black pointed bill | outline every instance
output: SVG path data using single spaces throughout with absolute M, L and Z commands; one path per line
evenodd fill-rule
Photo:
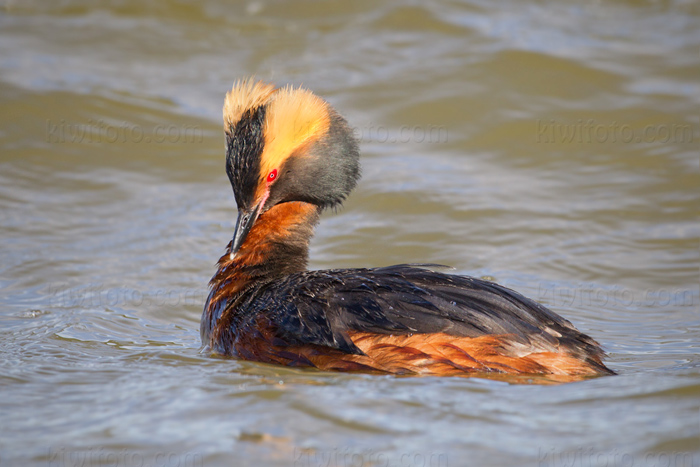
M 239 209 L 238 216 L 235 227 L 234 234 L 231 245 L 230 255 L 230 259 L 233 259 L 245 240 L 253 225 L 257 219 L 260 209 L 260 205 L 259 205 L 248 211 L 243 209 Z

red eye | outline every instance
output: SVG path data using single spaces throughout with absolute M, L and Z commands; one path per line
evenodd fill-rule
M 277 177 L 277 169 L 274 169 L 268 174 L 267 179 L 267 183 L 270 183 L 274 181 Z

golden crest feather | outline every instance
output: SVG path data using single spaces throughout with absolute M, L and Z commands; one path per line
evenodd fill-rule
M 300 147 L 310 141 L 318 139 L 327 132 L 330 125 L 329 105 L 323 100 L 306 89 L 287 87 L 278 89 L 268 106 L 265 127 L 265 144 L 261 160 L 261 177 L 266 177 L 269 172 L 280 167 L 284 161 Z
M 261 81 L 255 81 L 252 77 L 244 80 L 239 80 L 235 82 L 231 90 L 226 95 L 223 109 L 224 129 L 229 134 L 231 130 L 241 118 L 244 112 L 250 109 L 254 109 L 265 104 L 276 91 L 275 87 L 271 84 L 264 83 Z

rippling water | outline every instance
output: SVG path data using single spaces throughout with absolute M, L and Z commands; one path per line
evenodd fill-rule
M 700 466 L 700 252 L 699 199 L 700 9 L 696 1 L 310 2 L 103 2 L 6 0 L 0 10 L 0 391 L 0 465 L 214 466 L 219 465 L 384 466 L 538 465 L 543 466 Z M 490 277 L 552 307 L 602 343 L 618 376 L 543 388 L 481 379 L 404 378 L 323 373 L 221 359 L 199 354 L 199 318 L 214 264 L 232 233 L 235 205 L 223 168 L 222 101 L 233 80 L 253 74 L 280 84 L 303 84 L 328 99 L 350 120 L 362 141 L 364 178 L 342 210 L 325 214 L 312 247 L 311 267 L 378 266 L 404 262 L 446 262 L 460 273 Z

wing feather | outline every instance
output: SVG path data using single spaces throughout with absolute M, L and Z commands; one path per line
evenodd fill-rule
M 255 298 L 246 307 L 250 319 L 265 315 L 281 338 L 291 345 L 315 344 L 359 355 L 363 354 L 349 336 L 350 331 L 400 335 L 442 332 L 457 337 L 477 337 L 493 334 L 510 336 L 513 348 L 519 347 L 541 351 L 559 351 L 562 346 L 571 354 L 586 359 L 591 356 L 601 358 L 603 352 L 594 340 L 574 328 L 570 322 L 541 305 L 507 288 L 491 282 L 467 276 L 451 275 L 433 270 L 436 265 L 399 265 L 384 268 L 366 269 L 342 269 L 296 273 L 263 285 L 253 294 Z

